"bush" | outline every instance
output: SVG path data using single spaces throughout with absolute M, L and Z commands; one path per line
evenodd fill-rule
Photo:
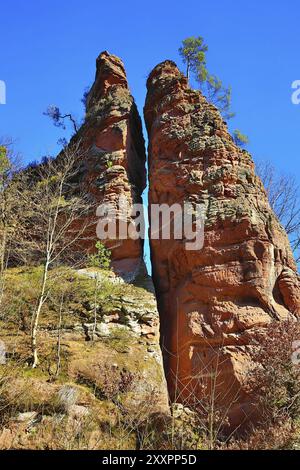
M 274 422 L 281 421 L 284 415 L 293 420 L 300 418 L 300 367 L 292 361 L 293 347 L 293 343 L 300 340 L 300 324 L 295 322 L 283 322 L 277 323 L 273 322 L 269 326 L 266 331 L 259 339 L 259 346 L 254 355 L 254 361 L 258 364 L 250 373 L 248 379 L 248 385 L 257 399 L 259 406 L 263 413 L 263 421 L 266 417 Z
M 102 364 L 99 362 L 92 362 L 88 364 L 83 363 L 77 365 L 77 369 L 74 373 L 76 379 L 78 383 L 87 385 L 92 388 L 97 398 L 101 400 L 105 400 L 118 401 L 121 394 L 131 391 L 136 377 L 128 370 L 124 368 L 120 370 L 118 367 L 110 366 L 106 364 Z
M 110 250 L 107 249 L 102 242 L 98 241 L 95 243 L 96 253 L 89 256 L 89 258 L 88 263 L 90 267 L 98 268 L 107 269 L 110 267 L 111 259 L 111 254 Z
M 287 446 L 291 446 L 291 442 L 298 439 L 298 430 L 300 418 L 300 367 L 292 359 L 294 353 L 293 343 L 300 340 L 300 324 L 296 322 L 287 321 L 278 323 L 273 321 L 258 339 L 258 345 L 253 357 L 256 365 L 249 374 L 247 381 L 248 388 L 252 395 L 260 416 L 256 427 L 252 429 L 251 435 L 248 439 L 248 444 L 253 448 L 281 448 Z

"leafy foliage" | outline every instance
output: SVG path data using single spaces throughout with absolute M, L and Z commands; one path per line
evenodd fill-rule
M 109 269 L 111 261 L 111 254 L 110 250 L 106 248 L 102 242 L 98 241 L 97 241 L 95 245 L 96 250 L 97 250 L 95 254 L 90 255 L 88 260 L 89 262 L 89 266 L 92 267 L 96 268 Z
M 242 147 L 246 146 L 249 142 L 249 140 L 247 136 L 243 134 L 242 134 L 240 130 L 236 129 L 233 133 L 233 139 L 236 145 Z
M 200 37 L 191 37 L 187 38 L 182 41 L 182 45 L 179 49 L 179 53 L 183 61 L 187 66 L 187 78 L 189 78 L 189 73 L 191 69 L 194 73 L 198 67 L 202 66 L 204 71 L 206 68 L 205 66 L 206 62 L 206 58 L 205 54 L 208 49 L 207 45 L 204 42 L 204 38 Z
M 186 74 L 189 81 L 190 72 L 192 72 L 200 89 L 210 102 L 216 106 L 217 106 L 224 118 L 227 119 L 234 117 L 234 113 L 230 110 L 231 106 L 231 87 L 225 87 L 220 79 L 215 75 L 211 74 L 208 70 L 206 63 L 206 52 L 208 51 L 208 47 L 205 43 L 203 38 L 201 36 L 197 37 L 190 37 L 183 40 L 180 48 L 179 49 L 179 53 L 183 61 L 187 65 Z

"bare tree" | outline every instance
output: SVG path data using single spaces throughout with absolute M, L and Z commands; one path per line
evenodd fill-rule
M 66 148 L 56 160 L 48 159 L 36 169 L 34 175 L 28 174 L 27 186 L 20 195 L 24 209 L 26 222 L 24 226 L 29 228 L 24 234 L 21 245 L 18 250 L 19 256 L 25 260 L 29 258 L 36 262 L 42 263 L 42 275 L 36 307 L 33 312 L 32 321 L 31 343 L 33 367 L 38 365 L 38 359 L 37 336 L 42 308 L 48 298 L 50 289 L 49 278 L 52 268 L 75 251 L 75 245 L 80 247 L 81 243 L 92 235 L 90 229 L 94 222 L 92 207 L 88 193 L 80 188 L 78 181 L 78 169 L 83 157 L 80 145 L 76 145 L 72 147 Z
M 275 168 L 273 164 L 267 161 L 261 161 L 256 164 L 256 170 L 258 175 L 261 179 L 267 192 L 268 198 L 271 206 L 287 233 L 290 239 L 292 248 L 294 252 L 297 264 L 300 262 L 300 187 L 295 177 L 292 175 L 281 173 Z
M 57 338 L 56 365 L 56 369 L 54 375 L 55 380 L 59 375 L 61 368 L 61 337 L 62 323 L 63 311 L 64 299 L 63 295 L 62 295 L 59 308 L 59 314 L 58 331 Z

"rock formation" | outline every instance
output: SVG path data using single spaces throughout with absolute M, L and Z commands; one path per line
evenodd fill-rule
M 144 112 L 149 138 L 149 203 L 172 204 L 186 201 L 203 205 L 205 209 L 204 247 L 199 251 L 187 251 L 183 240 L 151 240 L 151 253 L 153 273 L 161 320 L 162 343 L 169 390 L 173 399 L 190 404 L 199 402 L 208 391 L 219 405 L 229 407 L 232 420 L 240 424 L 252 414 L 250 399 L 242 384 L 246 373 L 251 364 L 251 350 L 258 332 L 273 320 L 292 319 L 300 315 L 300 284 L 288 239 L 270 207 L 261 181 L 255 174 L 253 162 L 249 153 L 235 145 L 217 109 L 206 100 L 201 93 L 190 89 L 186 79 L 172 61 L 165 61 L 154 68 L 147 81 L 148 92 Z
M 93 200 L 98 204 L 111 204 L 118 213 L 118 202 L 120 195 L 127 201 L 129 208 L 135 203 L 141 203 L 141 195 L 146 185 L 145 149 L 141 121 L 133 98 L 130 93 L 123 63 L 119 58 L 106 52 L 102 52 L 99 56 L 96 63 L 97 68 L 95 81 L 87 97 L 85 122 L 71 142 L 80 141 L 85 152 L 81 172 L 81 184 L 88 186 Z M 117 272 L 129 276 L 134 274 L 141 264 L 143 247 L 141 240 L 124 239 L 122 240 L 109 240 L 105 242 L 112 252 L 113 266 Z M 128 225 L 133 220 L 129 212 L 126 217 Z M 96 239 L 96 228 L 93 232 Z M 89 248 L 94 249 L 94 243 Z

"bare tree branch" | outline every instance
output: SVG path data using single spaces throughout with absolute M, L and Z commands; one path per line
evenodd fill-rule
M 263 183 L 266 190 L 271 207 L 277 216 L 280 222 L 286 231 L 290 239 L 292 249 L 293 249 L 296 261 L 299 265 L 300 259 L 300 187 L 293 175 L 281 173 L 275 168 L 273 164 L 267 161 L 261 161 L 256 164 L 256 170 Z

